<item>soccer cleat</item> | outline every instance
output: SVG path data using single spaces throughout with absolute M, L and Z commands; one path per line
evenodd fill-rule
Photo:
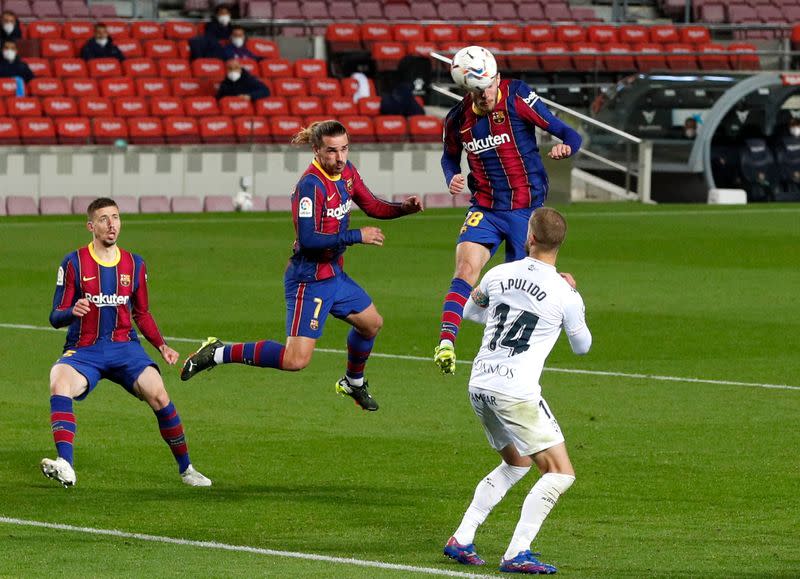
M 181 475 L 181 478 L 184 484 L 195 487 L 208 487 L 212 486 L 212 481 L 197 470 L 190 464 L 187 468 Z
M 441 344 L 435 348 L 434 355 L 434 360 L 441 370 L 443 374 L 454 374 L 456 367 L 456 357 L 454 347 L 448 344 Z
M 72 466 L 64 459 L 60 457 L 54 460 L 46 458 L 42 459 L 41 464 L 42 473 L 47 477 L 57 481 L 66 488 L 76 485 L 76 475 Z
M 529 550 L 521 552 L 512 559 L 501 559 L 499 570 L 503 572 L 511 573 L 530 574 L 554 574 L 558 571 L 555 566 L 544 563 L 538 560 L 535 555 Z
M 457 542 L 455 537 L 451 537 L 445 546 L 443 551 L 444 555 L 462 564 L 476 566 L 485 565 L 485 561 L 476 553 L 474 543 L 463 545 Z
M 223 347 L 223 343 L 215 337 L 209 337 L 201 345 L 201 347 L 186 359 L 181 370 L 180 378 L 184 381 L 188 380 L 198 373 L 216 366 L 214 359 L 214 353 L 217 348 Z
M 379 407 L 377 403 L 368 392 L 368 383 L 365 379 L 362 386 L 355 386 L 349 383 L 346 376 L 340 379 L 335 385 L 336 392 L 343 395 L 351 397 L 355 402 L 359 406 L 364 410 L 371 411 L 377 411 Z

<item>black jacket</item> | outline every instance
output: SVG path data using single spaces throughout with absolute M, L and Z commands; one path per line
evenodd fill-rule
M 21 77 L 27 83 L 34 78 L 34 74 L 25 62 L 24 62 L 18 57 L 12 62 L 10 62 L 0 57 L 0 78 Z
M 115 46 L 110 38 L 108 42 L 105 46 L 100 46 L 93 37 L 86 42 L 80 53 L 81 58 L 87 61 L 92 59 L 109 58 L 115 58 L 122 62 L 125 58 L 119 48 Z
M 215 19 L 213 19 L 206 24 L 204 35 L 219 40 L 226 40 L 230 38 L 232 31 L 232 27 L 229 23 L 227 26 L 223 26 Z
M 246 70 L 242 70 L 241 78 L 235 82 L 230 81 L 227 77 L 220 85 L 217 94 L 218 99 L 228 96 L 236 96 L 248 94 L 253 101 L 270 96 L 270 92 L 266 85 L 258 79 L 251 75 Z
M 17 41 L 22 37 L 21 29 L 18 21 L 17 21 L 14 28 L 10 34 L 6 34 L 0 25 L 0 43 L 10 40 Z

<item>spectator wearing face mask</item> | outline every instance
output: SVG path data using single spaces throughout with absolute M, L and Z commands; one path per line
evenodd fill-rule
M 223 60 L 227 61 L 233 59 L 250 59 L 258 61 L 262 59 L 254 54 L 246 47 L 246 35 L 245 30 L 242 26 L 234 25 L 231 32 L 230 43 L 223 48 Z
M 88 40 L 81 50 L 80 55 L 85 61 L 102 58 L 114 58 L 120 61 L 124 60 L 124 56 L 117 46 L 114 45 L 109 35 L 108 30 L 105 24 L 99 23 L 95 25 L 95 32 L 94 37 Z
M 692 116 L 685 118 L 683 130 L 683 137 L 686 139 L 694 139 L 697 134 L 698 123 L 696 118 Z
M 789 135 L 795 138 L 800 138 L 800 118 L 796 118 L 792 117 L 789 122 L 788 127 L 788 131 Z
M 220 85 L 217 94 L 218 99 L 229 96 L 239 96 L 253 101 L 270 96 L 270 92 L 264 83 L 243 69 L 239 60 L 233 59 L 227 61 L 226 66 L 227 71 L 226 78 Z
M 231 18 L 231 13 L 229 8 L 225 5 L 221 5 L 216 8 L 214 18 L 206 24 L 204 35 L 219 41 L 230 39 L 232 33 Z
M 16 40 L 20 39 L 22 35 L 18 20 L 15 14 L 9 11 L 2 12 L 0 31 L 0 41 L 4 42 L 7 40 Z
M 7 40 L 2 43 L 2 61 L 0 61 L 0 78 L 10 78 L 17 77 L 22 78 L 25 83 L 27 83 L 34 78 L 34 74 L 26 63 L 19 58 L 16 43 L 12 40 Z

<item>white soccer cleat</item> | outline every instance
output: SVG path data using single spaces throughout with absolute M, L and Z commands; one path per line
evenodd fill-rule
M 195 487 L 208 487 L 212 486 L 212 481 L 194 468 L 191 464 L 181 475 L 183 483 Z
M 54 460 L 46 458 L 42 459 L 41 464 L 42 473 L 47 477 L 57 481 L 66 488 L 76 485 L 76 475 L 72 466 L 64 459 L 60 457 Z

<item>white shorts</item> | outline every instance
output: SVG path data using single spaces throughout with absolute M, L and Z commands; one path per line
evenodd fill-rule
M 564 438 L 556 419 L 543 398 L 536 401 L 511 398 L 496 392 L 470 387 L 469 394 L 474 411 L 482 424 L 489 443 L 496 450 L 500 450 L 512 443 L 520 454 L 526 456 L 532 455 L 564 442 Z

